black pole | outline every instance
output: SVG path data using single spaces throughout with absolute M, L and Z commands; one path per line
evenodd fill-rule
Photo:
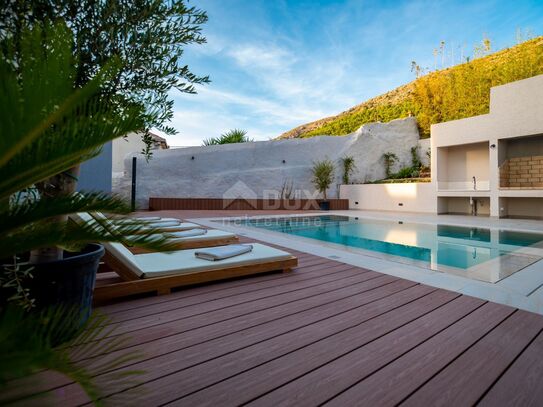
M 136 174 L 137 158 L 133 156 L 132 161 L 132 173 L 131 194 L 131 211 L 134 212 L 136 207 Z

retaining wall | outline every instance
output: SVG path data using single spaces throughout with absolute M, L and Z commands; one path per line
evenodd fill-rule
M 114 191 L 128 197 L 130 193 L 132 156 L 137 156 L 137 203 L 140 208 L 147 208 L 150 197 L 250 199 L 281 198 L 281 191 L 285 185 L 291 186 L 293 191 L 289 198 L 308 199 L 320 198 L 311 182 L 311 168 L 314 161 L 328 158 L 337 163 L 334 184 L 328 191 L 328 198 L 338 198 L 342 172 L 339 162 L 341 157 L 348 155 L 353 156 L 357 167 L 351 178 L 355 183 L 385 178 L 385 172 L 382 155 L 387 152 L 394 152 L 400 158 L 392 170 L 397 170 L 412 163 L 410 149 L 415 146 L 420 146 L 420 156 L 423 162 L 427 161 L 428 140 L 420 140 L 416 121 L 413 117 L 384 123 L 372 123 L 363 126 L 353 134 L 346 136 L 323 136 L 304 139 L 293 139 L 164 150 L 155 151 L 153 157 L 148 163 L 140 154 L 132 154 L 125 159 L 125 169 L 123 177 L 114 179 Z

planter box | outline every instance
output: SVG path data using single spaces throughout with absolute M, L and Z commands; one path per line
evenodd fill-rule
M 295 199 L 290 200 L 268 199 L 236 199 L 232 200 L 219 198 L 159 198 L 151 197 L 149 200 L 149 210 L 153 211 L 160 210 L 320 210 L 319 203 L 323 200 Z M 349 209 L 349 203 L 348 199 L 329 199 L 330 206 L 330 210 L 345 210 Z

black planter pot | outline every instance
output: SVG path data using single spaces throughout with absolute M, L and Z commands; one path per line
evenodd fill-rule
M 320 210 L 325 211 L 329 211 L 330 209 L 330 202 L 328 201 L 320 201 L 319 204 Z
M 84 323 L 89 318 L 92 308 L 93 292 L 99 261 L 104 254 L 104 247 L 98 244 L 89 244 L 80 252 L 71 253 L 66 251 L 64 259 L 45 263 L 36 264 L 31 272 L 33 276 L 30 282 L 30 294 L 35 300 L 36 310 L 43 310 L 51 306 L 64 306 L 70 309 L 79 310 L 80 323 Z

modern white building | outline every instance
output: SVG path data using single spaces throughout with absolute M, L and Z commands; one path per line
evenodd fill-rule
M 437 201 L 437 212 L 485 215 L 496 217 L 524 217 L 543 218 L 543 75 L 491 88 L 489 114 L 433 125 L 431 129 L 432 173 Z
M 383 210 L 447 214 L 465 214 L 482 216 L 543 219 L 543 74 L 531 78 L 491 88 L 489 114 L 431 125 L 431 158 L 432 182 L 421 184 L 346 185 L 341 187 L 341 197 L 350 199 L 350 209 Z

